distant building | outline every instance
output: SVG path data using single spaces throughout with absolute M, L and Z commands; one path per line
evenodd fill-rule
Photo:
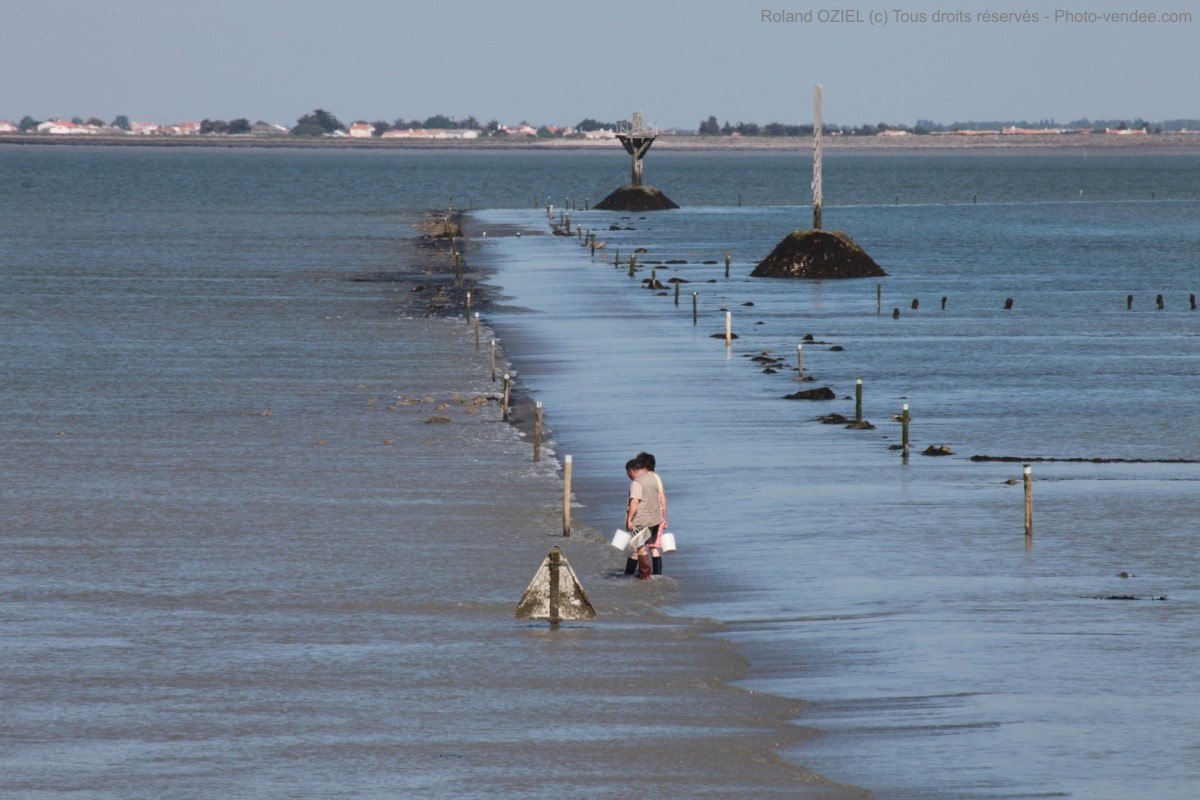
M 512 136 L 537 136 L 537 129 L 527 124 L 520 124 L 516 126 L 501 125 L 498 129 Z
M 462 140 L 479 138 L 479 131 L 471 129 L 393 129 L 383 133 L 381 138 L 394 139 L 457 139 Z
M 585 139 L 596 140 L 602 140 L 615 139 L 616 135 L 615 131 L 608 129 L 601 129 L 599 130 L 582 132 Z
M 1038 129 L 1019 128 L 1013 127 L 1002 128 L 1001 133 L 1005 135 L 1045 135 L 1060 134 L 1064 132 L 1063 129 L 1054 128 Z
M 288 134 L 289 130 L 285 126 L 259 121 L 251 127 L 251 134 L 256 135 L 273 135 Z
M 157 123 L 151 122 L 130 121 L 130 133 L 141 135 L 156 135 L 164 132 L 163 126 Z
M 1106 128 L 1105 133 L 1112 135 L 1145 135 L 1149 132 L 1145 128 L 1135 129 L 1118 129 Z
M 374 126 L 368 123 L 354 123 L 350 126 L 349 133 L 350 137 L 357 138 L 370 138 L 374 132 Z
M 201 128 L 201 123 L 188 121 L 190 122 L 179 122 L 167 129 L 167 132 L 177 135 L 196 135 L 200 134 Z
M 13 133 L 18 131 L 18 126 L 10 122 L 6 121 L 0 121 L 0 133 Z
M 98 133 L 98 129 L 92 126 L 59 120 L 51 120 L 42 123 L 37 126 L 37 132 L 53 135 L 93 135 Z
M 875 134 L 876 136 L 883 137 L 903 137 L 912 135 L 909 131 L 901 130 L 883 130 Z

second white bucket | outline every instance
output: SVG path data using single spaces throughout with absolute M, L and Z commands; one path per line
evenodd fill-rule
M 674 533 L 667 533 L 663 533 L 661 537 L 661 549 L 663 553 L 673 552 L 677 550 Z

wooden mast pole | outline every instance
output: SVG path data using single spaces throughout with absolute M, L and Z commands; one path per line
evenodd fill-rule
M 823 132 L 822 109 L 822 85 L 816 84 L 813 91 L 814 113 L 814 153 L 812 186 L 813 192 L 813 229 L 818 230 L 822 228 L 822 136 Z

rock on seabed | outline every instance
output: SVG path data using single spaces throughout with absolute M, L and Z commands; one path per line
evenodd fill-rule
M 883 276 L 887 274 L 874 260 L 845 233 L 837 231 L 813 230 L 793 231 L 784 238 L 768 256 L 756 266 L 751 275 L 755 277 L 779 277 L 813 279 L 840 279 Z

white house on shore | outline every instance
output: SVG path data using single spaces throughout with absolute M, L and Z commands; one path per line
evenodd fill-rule
M 18 126 L 17 126 L 11 122 L 5 121 L 0 121 L 0 133 L 13 133 L 18 131 Z
M 504 132 L 511 136 L 537 136 L 537 129 L 530 125 L 526 124 L 519 124 L 514 126 L 500 125 L 499 130 Z
M 480 131 L 471 129 L 393 129 L 383 133 L 381 138 L 392 139 L 454 139 L 465 140 L 478 138 Z
M 374 132 L 374 126 L 368 123 L 356 122 L 351 125 L 349 131 L 350 138 L 370 138 Z
M 37 132 L 53 135 L 93 135 L 98 133 L 97 127 L 61 120 L 50 120 L 37 125 Z

